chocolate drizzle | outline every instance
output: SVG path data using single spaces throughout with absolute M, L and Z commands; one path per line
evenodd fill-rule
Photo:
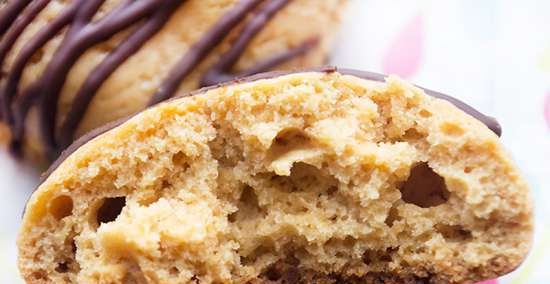
M 48 4 L 49 0 L 39 0 L 30 5 L 29 9 L 22 12 L 22 10 L 29 4 L 29 1 L 12 1 L 8 3 L 5 11 L 0 18 L 0 31 L 2 36 L 2 40 L 0 43 L 0 66 L 2 66 L 8 53 L 15 43 L 18 37 L 44 7 Z M 11 122 L 11 117 L 10 110 L 6 110 L 3 106 L 0 109 L 0 117 L 1 117 L 8 122 Z M 0 103 L 10 98 L 2 99 L 0 96 Z M 23 14 L 17 18 L 17 13 L 21 13 Z M 7 21 L 9 20 L 14 21 L 13 23 Z M 5 23 L 8 26 L 4 26 Z
M 58 156 L 59 150 L 56 144 L 55 129 L 58 99 L 62 88 L 71 68 L 85 51 L 91 47 L 110 38 L 117 33 L 129 27 L 146 16 L 157 8 L 158 1 L 148 0 L 122 3 L 119 9 L 115 9 L 103 18 L 94 23 L 91 20 L 105 0 L 89 0 L 84 2 L 75 16 L 74 21 L 58 49 L 51 60 L 39 82 L 40 88 L 28 95 L 40 98 L 38 106 L 40 135 L 45 147 L 46 156 L 51 160 Z
M 9 29 L 12 24 L 21 12 L 32 0 L 12 0 L 6 4 L 5 10 L 0 18 L 0 36 L 3 36 L 5 32 Z
M 313 38 L 304 42 L 304 43 L 281 54 L 273 56 L 259 63 L 255 66 L 249 69 L 236 74 L 232 73 L 231 70 L 242 54 L 251 40 L 255 37 L 272 17 L 290 1 L 286 0 L 274 0 L 266 3 L 265 8 L 260 11 L 252 18 L 247 26 L 241 31 L 239 36 L 232 44 L 231 48 L 225 53 L 221 57 L 217 64 L 213 65 L 206 73 L 203 77 L 201 83 L 201 87 L 213 85 L 232 80 L 237 76 L 242 77 L 251 75 L 268 70 L 285 61 L 294 57 L 305 53 L 319 43 L 317 38 Z
M 2 65 L 4 61 L 6 56 L 12 47 L 19 36 L 24 30 L 35 18 L 44 7 L 48 4 L 50 0 L 36 0 L 30 4 L 28 8 L 23 12 L 24 14 L 15 21 L 10 29 L 3 36 L 3 40 L 0 44 L 0 65 Z
M 75 96 L 73 103 L 67 115 L 59 133 L 59 142 L 60 148 L 65 148 L 70 145 L 73 139 L 74 135 L 79 123 L 83 117 L 86 110 L 97 91 L 108 77 L 125 61 L 145 44 L 147 40 L 159 31 L 164 25 L 168 19 L 171 13 L 179 3 L 173 0 L 162 5 L 153 15 L 137 28 L 112 52 L 98 65 L 84 83 Z
M 235 74 L 231 70 L 255 35 L 264 28 L 267 23 L 274 15 L 288 4 L 291 0 L 272 0 L 268 1 L 256 0 L 240 1 L 232 10 L 227 13 L 208 31 L 204 37 L 195 44 L 191 48 L 182 58 L 160 86 L 157 92 L 150 100 L 149 105 L 153 105 L 169 98 L 173 95 L 181 83 L 208 54 L 225 39 L 229 32 L 252 10 L 261 3 L 265 2 L 262 8 L 248 21 L 237 39 L 232 43 L 232 47 L 225 53 L 221 55 L 219 61 L 207 70 L 201 80 L 200 86 L 204 87 L 232 80 L 237 77 L 249 75 L 260 72 L 264 72 L 281 63 L 298 56 L 302 55 L 317 45 L 317 38 L 308 40 L 301 45 L 267 59 L 248 70 Z
M 12 128 L 12 132 L 13 140 L 18 141 L 22 140 L 22 126 L 28 110 L 32 101 L 27 96 L 14 107 L 18 109 L 14 113 L 12 110 L 12 100 L 18 91 L 18 86 L 23 72 L 26 65 L 41 47 L 45 45 L 50 40 L 64 27 L 71 22 L 82 0 L 77 0 L 68 8 L 61 12 L 59 16 L 43 28 L 28 42 L 24 45 L 15 59 L 10 71 L 8 72 L 4 90 L 0 93 L 1 103 L 1 109 L 5 115 L 4 119 Z
M 4 77 L 4 87 L 0 91 L 0 113 L 12 132 L 11 150 L 16 154 L 21 155 L 21 146 L 25 130 L 24 126 L 28 111 L 34 105 L 38 106 L 40 136 L 48 159 L 52 161 L 73 141 L 76 130 L 88 107 L 98 90 L 111 74 L 162 28 L 173 13 L 186 0 L 125 0 L 100 19 L 93 19 L 106 0 L 75 0 L 51 22 L 46 25 L 27 42 L 15 57 L 14 62 Z M 250 20 L 245 22 L 242 32 L 232 47 L 219 58 L 219 62 L 214 64 L 201 80 L 201 85 L 218 83 L 240 76 L 265 71 L 288 60 L 304 54 L 317 44 L 317 39 L 311 39 L 296 47 L 267 59 L 247 70 L 233 75 L 231 70 L 241 56 L 250 42 L 275 14 L 286 6 L 291 0 L 241 0 L 222 16 L 204 36 L 188 50 L 161 84 L 158 92 L 150 99 L 150 105 L 172 97 L 183 79 L 191 73 L 227 36 L 231 31 L 245 19 L 248 14 L 256 10 Z M 56 122 L 58 100 L 71 68 L 87 50 L 119 33 L 130 29 L 129 35 L 125 38 L 94 68 L 76 94 L 64 121 L 60 123 Z M 0 64 L 23 31 L 47 5 L 51 0 L 12 0 L 6 6 L 0 17 L 0 30 L 2 37 L 0 44 Z M 19 86 L 24 69 L 34 56 L 54 37 L 66 27 L 68 26 L 61 43 L 39 78 L 24 90 L 20 91 Z M 61 125 L 56 131 L 57 125 Z

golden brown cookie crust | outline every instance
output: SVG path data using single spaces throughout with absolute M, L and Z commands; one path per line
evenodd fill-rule
M 201 95 L 176 99 L 149 109 L 84 145 L 65 160 L 37 190 L 28 203 L 18 242 L 20 256 L 19 268 L 29 283 L 95 282 L 116 283 L 133 282 L 190 283 L 239 283 L 277 280 L 290 272 L 292 278 L 305 282 L 315 278 L 327 283 L 372 281 L 378 283 L 467 283 L 499 276 L 512 271 L 521 263 L 530 248 L 532 232 L 532 210 L 526 183 L 493 132 L 480 122 L 447 102 L 427 96 L 419 89 L 394 77 L 382 83 L 334 73 L 305 72 L 213 89 Z

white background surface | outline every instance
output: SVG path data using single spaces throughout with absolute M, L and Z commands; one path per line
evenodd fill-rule
M 408 68 L 413 71 L 403 75 L 417 84 L 455 96 L 498 118 L 504 129 L 502 141 L 509 149 L 530 182 L 536 204 L 537 222 L 535 244 L 532 254 L 518 272 L 501 279 L 501 283 L 550 283 L 550 220 L 550 193 L 548 188 L 550 176 L 550 126 L 545 122 L 544 105 L 547 101 L 550 115 L 550 1 L 449 0 L 445 1 L 433 0 L 420 1 L 402 0 L 353 0 L 336 45 L 332 63 L 339 66 L 356 68 L 384 73 L 401 70 L 399 66 L 390 65 L 385 59 L 392 56 L 414 57 Z M 15 238 L 24 202 L 37 183 L 38 175 L 30 168 L 13 161 L 2 148 L 0 152 L 0 228 L 0 283 L 17 283 Z

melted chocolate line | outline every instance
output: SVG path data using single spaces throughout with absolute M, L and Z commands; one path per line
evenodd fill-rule
M 88 1 L 82 7 L 77 14 L 75 18 L 75 23 L 71 28 L 65 37 L 61 45 L 49 63 L 43 76 L 40 80 L 41 87 L 39 96 L 40 102 L 38 107 L 40 126 L 40 132 L 44 145 L 46 155 L 50 160 L 54 160 L 59 154 L 59 149 L 56 144 L 55 130 L 58 98 L 69 72 L 72 67 L 84 52 L 94 45 L 108 39 L 117 33 L 133 24 L 157 8 L 157 1 L 143 1 L 133 2 L 124 9 L 112 12 L 107 15 L 103 18 L 94 23 L 89 23 L 90 19 L 97 11 L 104 0 Z
M 239 73 L 238 77 L 244 77 L 259 73 L 266 72 L 280 64 L 281 64 L 290 60 L 304 55 L 310 51 L 318 46 L 320 42 L 320 38 L 316 37 L 307 40 L 298 46 L 294 47 L 287 51 L 276 55 L 261 62 L 249 69 L 243 72 Z
M 66 38 L 70 37 L 72 33 L 76 33 L 80 30 L 86 25 L 91 22 L 93 17 L 99 10 L 106 0 L 89 0 L 82 3 L 78 10 L 73 23 L 68 33 L 65 37 Z M 129 0 L 126 0 L 126 2 L 122 2 L 119 6 L 125 6 Z M 118 7 L 114 7 L 115 11 L 117 11 Z
M 23 140 L 25 132 L 25 118 L 33 104 L 38 101 L 38 97 L 29 96 L 21 97 L 16 106 L 15 116 L 10 145 L 10 151 L 14 156 L 18 157 L 22 157 L 22 148 Z M 24 92 L 34 93 L 38 92 L 37 89 L 40 86 L 35 83 L 28 87 Z
M 4 34 L 10 27 L 19 15 L 32 0 L 13 0 L 8 2 L 3 12 L 0 17 L 0 37 L 3 37 Z
M 292 59 L 306 54 L 310 50 L 316 47 L 319 43 L 319 38 L 313 38 L 306 41 L 300 45 L 291 49 L 271 57 L 258 63 L 253 67 L 236 74 L 218 69 L 212 68 L 203 76 L 201 87 L 204 87 L 218 84 L 239 78 L 253 75 L 258 73 L 265 72 L 279 65 Z
M 39 50 L 50 40 L 56 35 L 67 25 L 72 22 L 78 10 L 85 0 L 75 0 L 69 7 L 61 12 L 60 15 L 42 29 L 24 46 L 15 62 L 12 70 L 9 74 L 5 92 L 6 101 L 3 106 L 11 115 L 11 99 L 17 92 L 19 81 L 26 65 L 35 53 Z M 14 122 L 11 126 L 12 136 L 10 148 L 11 151 L 17 158 L 22 156 L 21 148 L 25 130 L 24 126 L 26 117 L 30 108 L 38 99 L 36 95 L 40 93 L 36 89 L 36 82 L 23 91 L 15 106 L 15 110 L 12 115 L 14 116 Z
M 165 4 L 157 11 L 144 23 L 133 31 L 130 35 L 95 68 L 75 96 L 70 109 L 59 132 L 59 148 L 63 149 L 70 145 L 72 141 L 79 124 L 83 118 L 86 110 L 97 92 L 101 86 L 114 71 L 132 55 L 136 52 L 155 34 L 163 27 L 181 0 L 173 0 Z
M 2 41 L 0 44 L 0 65 L 3 65 L 5 59 L 11 48 L 12 48 L 19 36 L 24 30 L 36 17 L 44 8 L 51 0 L 36 0 L 31 3 L 14 22 L 4 36 L 3 35 Z
M 20 35 L 25 29 L 36 17 L 44 8 L 51 0 L 37 0 L 29 5 L 27 9 L 24 9 L 22 13 L 15 20 L 9 27 L 7 31 L 3 36 L 2 40 L 0 44 L 0 66 L 2 66 L 10 50 L 16 42 Z M 7 122 L 9 126 L 12 118 L 8 110 L 3 109 L 5 108 L 0 107 L 0 117 Z M 4 104 L 4 97 L 0 92 L 0 104 Z
M 158 8 L 159 4 L 158 0 L 143 0 L 131 2 L 123 9 L 115 10 L 96 23 L 90 23 L 90 32 L 83 28 L 82 32 L 84 37 L 87 32 L 94 41 L 101 41 L 106 40 L 122 30 L 153 13 Z
M 239 34 L 238 38 L 233 42 L 230 49 L 221 56 L 217 64 L 213 65 L 206 73 L 199 84 L 202 86 L 206 86 L 218 83 L 222 80 L 227 81 L 227 78 L 231 78 L 230 70 L 235 65 L 244 52 L 246 48 L 252 40 L 262 29 L 275 14 L 286 6 L 289 2 L 289 0 L 273 0 L 265 3 L 261 10 L 254 14 L 253 16 Z M 227 77 L 224 79 L 221 77 Z
M 99 9 L 105 0 L 90 0 L 84 3 L 79 8 L 72 24 L 61 43 L 59 47 L 48 64 L 40 79 L 34 84 L 42 86 L 39 88 L 33 88 L 29 95 L 39 99 L 38 104 L 39 125 L 40 135 L 44 144 L 44 150 L 47 158 L 50 159 L 56 155 L 55 146 L 54 127 L 57 111 L 57 99 L 70 70 L 83 52 L 85 52 L 87 44 L 92 45 L 93 42 L 83 36 L 79 36 L 79 31 L 83 30 L 87 23 Z M 89 35 L 88 31 L 85 35 Z
M 242 19 L 248 13 L 262 2 L 262 0 L 242 0 L 222 16 L 220 20 L 196 43 L 194 44 L 178 62 L 161 84 L 156 93 L 150 99 L 149 105 L 154 105 L 171 97 L 175 92 L 185 77 L 189 75 L 194 68 L 216 47 L 224 40 L 227 35 Z
M 42 29 L 22 47 L 13 64 L 10 71 L 8 73 L 5 88 L 1 94 L 2 98 L 0 107 L 6 115 L 5 120 L 11 128 L 12 133 L 24 132 L 24 130 L 17 129 L 17 125 L 23 125 L 27 112 L 25 111 L 12 111 L 11 107 L 13 97 L 17 94 L 20 79 L 26 66 L 33 56 L 37 52 L 58 33 L 62 30 L 61 29 L 71 22 L 81 2 L 86 0 L 77 0 L 68 8 L 62 11 L 60 15 Z M 17 109 L 27 109 L 24 107 L 16 106 Z M 12 139 L 18 136 L 12 135 Z

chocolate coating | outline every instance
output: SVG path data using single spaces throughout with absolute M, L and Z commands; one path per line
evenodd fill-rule
M 0 92 L 0 113 L 12 132 L 11 150 L 17 155 L 21 156 L 21 147 L 25 131 L 24 125 L 29 109 L 34 106 L 38 107 L 40 136 L 47 157 L 51 162 L 73 141 L 75 133 L 90 103 L 101 86 L 117 68 L 136 52 L 163 27 L 173 13 L 186 0 L 125 0 L 105 16 L 97 20 L 91 21 L 105 0 L 73 0 L 54 20 L 43 27 L 17 54 L 14 62 L 6 74 L 4 88 Z M 152 96 L 149 104 L 154 104 L 169 98 L 174 94 L 182 81 L 222 42 L 233 29 L 246 19 L 249 13 L 254 13 L 252 17 L 244 23 L 243 31 L 232 46 L 204 76 L 201 80 L 201 85 L 220 83 L 241 76 L 265 71 L 281 63 L 304 54 L 317 45 L 317 39 L 313 38 L 294 48 L 260 62 L 249 70 L 234 75 L 231 70 L 256 34 L 263 29 L 269 20 L 292 0 L 241 0 L 224 14 L 204 36 L 188 50 L 160 85 L 157 93 Z M 89 75 L 76 94 L 65 120 L 61 124 L 57 122 L 57 103 L 62 89 L 72 67 L 88 49 L 120 32 L 133 27 L 133 32 L 118 44 Z M 4 12 L 0 16 L 0 31 L 2 38 L 0 45 L 0 63 L 23 31 L 47 5 L 51 0 L 16 0 L 9 2 Z M 32 57 L 65 27 L 69 27 L 61 43 L 39 78 L 24 90 L 20 91 L 19 86 L 24 69 Z

